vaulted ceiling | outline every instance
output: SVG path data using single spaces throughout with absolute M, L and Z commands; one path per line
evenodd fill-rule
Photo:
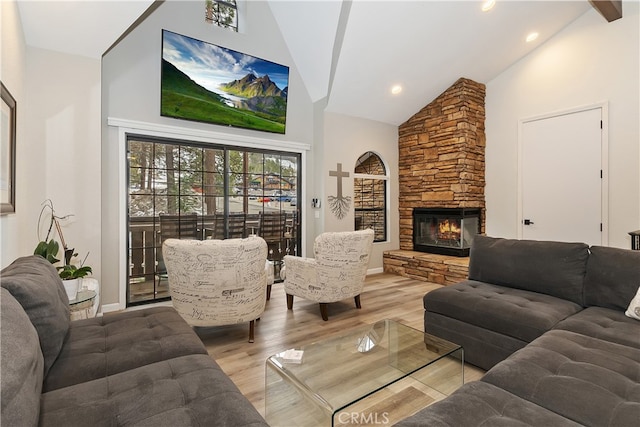
M 285 39 L 296 67 L 313 101 L 327 101 L 326 110 L 396 125 L 402 123 L 441 93 L 461 76 L 486 84 L 591 8 L 589 1 L 497 1 L 495 7 L 486 13 L 481 10 L 483 1 L 321 0 L 261 0 L 267 1 Z M 36 1 L 22 0 L 18 2 L 27 44 L 31 46 L 98 58 L 152 5 L 153 0 L 119 1 Z M 540 35 L 534 42 L 525 42 L 526 35 L 534 31 Z M 402 85 L 402 92 L 393 96 L 390 88 L 395 85 Z M 53 30 L 49 22 L 57 23 Z

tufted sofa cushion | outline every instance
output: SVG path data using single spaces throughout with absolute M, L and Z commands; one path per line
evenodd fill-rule
M 42 395 L 40 427 L 104 426 L 123 425 L 130 426 L 231 426 L 267 426 L 266 422 L 221 369 L 208 355 L 189 355 L 151 364 L 122 373 L 49 392 Z
M 589 426 L 635 426 L 640 418 L 640 350 L 563 330 L 554 330 L 547 333 L 496 366 L 481 379 L 494 385 L 579 423 Z
M 621 311 L 598 307 L 590 307 L 564 320 L 557 325 L 556 329 L 566 330 L 601 339 L 607 341 L 633 347 L 640 349 L 640 333 L 639 328 L 640 324 L 637 320 L 629 318 Z
M 436 313 L 492 331 L 528 342 L 532 341 L 553 327 L 560 321 L 571 315 L 580 311 L 582 307 L 572 302 L 556 298 L 552 296 L 484 283 L 471 280 L 467 280 L 456 284 L 431 291 L 424 296 L 423 303 L 425 310 L 432 313 Z
M 70 323 L 69 300 L 56 270 L 50 263 L 40 256 L 33 255 L 19 258 L 0 272 L 0 279 L 1 287 L 7 289 L 20 304 L 23 308 L 37 331 L 44 360 L 44 375 L 46 376 L 50 368 L 55 361 L 63 345 Z
M 589 256 L 588 245 L 581 243 L 554 242 L 506 239 L 478 235 L 474 237 L 470 252 L 469 279 L 525 290 L 542 293 L 571 301 L 577 304 L 583 305 L 583 282 L 586 270 L 587 260 Z
M 518 427 L 531 426 L 578 427 L 579 425 L 548 410 L 525 400 L 490 384 L 476 381 L 464 385 L 445 400 L 436 403 L 400 422 L 394 425 L 401 427 L 420 427 L 427 426 L 432 427 L 491 426 Z
M 2 342 L 0 360 L 1 365 L 0 370 L 2 376 L 0 400 L 1 404 L 1 418 L 0 425 L 7 426 L 37 426 L 40 409 L 40 400 L 44 367 L 44 362 L 37 333 L 22 307 L 14 297 L 5 289 L 1 287 L 0 304 L 1 302 L 0 342 Z
M 82 320 L 72 322 L 66 343 L 44 382 L 44 392 L 115 374 L 151 363 L 189 354 L 207 354 L 206 349 L 192 329 L 172 307 L 157 307 L 143 310 L 106 314 L 102 317 Z

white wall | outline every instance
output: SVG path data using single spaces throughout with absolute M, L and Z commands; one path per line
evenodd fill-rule
M 103 249 L 102 263 L 105 274 L 103 282 L 103 301 L 107 304 L 124 304 L 118 292 L 123 284 L 123 272 L 118 269 L 120 255 L 126 250 L 126 239 L 118 233 L 119 216 L 125 211 L 124 201 L 118 196 L 123 190 L 118 171 L 118 131 L 107 126 L 107 118 L 127 119 L 150 124 L 165 125 L 206 132 L 231 134 L 239 137 L 258 138 L 280 142 L 294 142 L 312 145 L 314 132 L 313 106 L 268 5 L 263 2 L 251 2 L 244 19 L 245 29 L 239 34 L 204 23 L 202 1 L 181 1 L 164 3 L 120 43 L 103 57 L 102 80 L 102 95 L 103 145 L 102 149 Z M 181 120 L 160 116 L 160 90 L 161 34 L 163 28 L 171 31 L 285 65 L 290 67 L 286 133 L 282 135 Z M 311 215 L 304 204 L 302 215 Z M 305 216 L 305 224 L 311 225 L 309 217 Z M 313 232 L 307 227 L 303 235 Z M 269 148 L 269 143 L 265 142 L 264 148 Z
M 1 250 L 0 263 L 5 266 L 17 257 L 31 254 L 38 241 L 36 230 L 38 218 L 44 199 L 51 198 L 59 214 L 75 214 L 74 219 L 64 226 L 64 234 L 69 247 L 73 247 L 83 256 L 90 253 L 87 263 L 95 267 L 95 277 L 100 280 L 100 193 L 99 189 L 100 169 L 100 102 L 100 64 L 98 60 L 27 47 L 25 43 L 17 6 L 14 1 L 2 1 L 2 80 L 17 100 L 17 121 L 16 214 L 0 217 Z
M 16 214 L 0 215 L 0 268 L 4 267 L 13 261 L 16 257 L 25 254 L 26 243 L 18 236 L 23 236 L 27 229 L 26 225 L 30 222 L 31 198 L 25 187 L 28 165 L 33 161 L 37 167 L 43 164 L 43 157 L 35 155 L 27 161 L 29 150 L 24 134 L 26 128 L 25 113 L 29 110 L 25 109 L 25 101 L 26 47 L 17 5 L 15 1 L 0 1 L 1 30 L 0 39 L 1 44 L 0 79 L 7 88 L 16 101 L 17 116 L 16 195 Z
M 314 143 L 310 155 L 311 160 L 307 168 L 303 173 L 307 187 L 307 193 L 306 208 L 309 213 L 307 228 L 310 237 L 306 241 L 305 251 L 302 253 L 306 256 L 312 256 L 314 240 L 316 236 L 325 231 L 324 216 L 325 216 L 324 209 L 311 208 L 311 199 L 316 198 L 322 198 L 326 194 L 325 189 L 325 182 L 322 178 L 324 167 L 324 148 L 325 144 L 324 139 L 324 121 L 326 104 L 326 97 L 314 104 Z
M 609 246 L 630 248 L 629 232 L 640 228 L 640 73 L 639 18 L 637 2 L 623 2 L 623 19 L 608 23 L 594 10 L 589 11 L 551 39 L 487 84 L 486 111 L 486 193 L 487 215 L 486 230 L 489 235 L 513 238 L 517 237 L 519 224 L 517 216 L 518 186 L 518 122 L 522 119 L 606 101 L 609 107 Z
M 46 199 L 51 199 L 58 215 L 74 215 L 67 220 L 61 222 L 63 234 L 67 245 L 78 253 L 77 264 L 87 256 L 85 263 L 93 268 L 93 277 L 101 281 L 101 231 L 100 150 L 101 131 L 100 122 L 100 60 L 28 47 L 27 98 L 29 109 L 29 139 L 35 152 L 45 157 L 44 165 L 40 170 L 31 167 L 28 186 L 45 190 L 37 206 L 29 208 L 35 218 L 28 228 L 25 240 L 30 242 L 32 252 L 36 242 L 36 223 L 42 202 Z M 53 237 L 61 243 L 59 238 L 55 233 Z
M 398 163 L 398 127 L 394 125 L 332 113 L 324 113 L 324 165 L 317 169 L 317 178 L 324 182 L 324 190 L 321 209 L 324 219 L 324 231 L 346 231 L 354 229 L 354 182 L 353 178 L 356 162 L 361 155 L 368 151 L 372 151 L 381 157 L 388 169 L 390 188 L 387 196 L 388 204 L 388 217 L 387 242 L 375 243 L 369 265 L 369 269 L 383 269 L 383 251 L 399 249 Z M 349 172 L 349 177 L 342 180 L 342 186 L 343 196 L 351 196 L 351 205 L 348 214 L 340 220 L 329 210 L 328 195 L 335 196 L 337 192 L 337 182 L 336 177 L 329 176 L 329 171 L 335 171 L 337 163 L 341 163 L 343 172 Z

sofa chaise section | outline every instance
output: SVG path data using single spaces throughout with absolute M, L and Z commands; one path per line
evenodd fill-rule
M 469 280 L 429 292 L 423 297 L 425 331 L 462 345 L 465 350 L 465 361 L 487 370 L 514 352 L 552 328 L 561 321 L 582 310 L 583 291 L 582 286 L 589 254 L 587 245 L 579 243 L 518 241 L 475 236 L 470 255 Z

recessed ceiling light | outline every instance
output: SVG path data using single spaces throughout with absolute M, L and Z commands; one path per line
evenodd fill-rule
M 402 86 L 398 85 L 394 85 L 391 89 L 391 93 L 395 95 L 399 94 L 402 90 Z
M 495 0 L 488 0 L 484 2 L 482 6 L 482 11 L 485 12 L 486 12 L 492 9 L 495 5 Z
M 526 38 L 526 42 L 531 42 L 537 39 L 539 35 L 539 33 L 535 32 L 531 32 L 533 33 L 528 34 Z

